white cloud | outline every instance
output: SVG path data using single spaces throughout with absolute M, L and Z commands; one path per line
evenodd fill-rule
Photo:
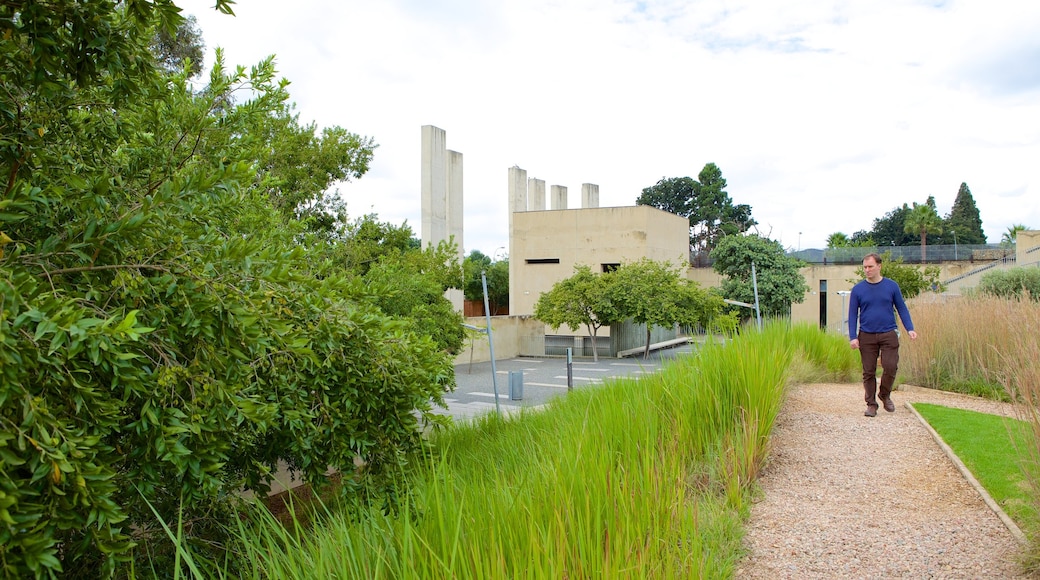
M 506 244 L 506 170 L 517 164 L 532 176 L 569 187 L 571 208 L 578 205 L 582 182 L 599 183 L 602 205 L 631 205 L 642 190 L 662 177 L 696 176 L 705 163 L 714 162 L 723 170 L 733 202 L 750 204 L 763 231 L 794 247 L 823 247 L 829 233 L 862 231 L 894 207 L 935 195 L 941 213 L 949 210 L 961 181 L 969 184 L 992 242 L 1014 222 L 1040 228 L 1040 176 L 1034 168 L 1040 151 L 1040 69 L 1036 68 L 1040 3 L 1009 0 L 929 2 L 911 0 L 803 1 L 542 0 L 489 2 L 459 0 L 374 2 L 305 0 L 290 4 L 256 0 L 235 4 L 236 19 L 214 13 L 210 0 L 190 0 L 181 5 L 198 17 L 208 47 L 224 46 L 228 63 L 249 65 L 273 53 L 304 119 L 372 136 L 379 144 L 370 174 L 341 188 L 353 215 L 375 211 L 382 219 L 419 228 L 420 126 L 431 123 L 447 130 L 447 147 L 465 154 L 465 247 L 489 253 Z

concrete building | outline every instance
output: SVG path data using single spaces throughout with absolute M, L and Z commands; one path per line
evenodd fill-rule
M 608 271 L 624 263 L 646 258 L 683 265 L 688 261 L 688 219 L 648 206 L 617 207 L 515 212 L 512 217 L 510 264 L 510 313 L 519 315 L 532 314 L 539 295 L 549 290 L 555 283 L 573 275 L 575 266 L 584 264 L 599 272 Z

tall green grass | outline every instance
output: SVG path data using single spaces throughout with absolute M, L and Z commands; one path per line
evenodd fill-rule
M 793 370 L 800 376 L 842 378 L 859 367 L 844 338 L 812 328 L 773 323 L 760 332 L 750 332 L 729 340 L 708 342 L 696 355 L 676 360 L 652 376 L 614 381 L 600 387 L 575 391 L 553 401 L 546 409 L 507 418 L 490 415 L 433 436 L 431 454 L 416 475 L 413 496 L 392 516 L 377 510 L 339 514 L 332 510 L 310 527 L 281 526 L 266 514 L 239 529 L 237 576 L 261 578 L 337 577 L 342 578 L 567 578 L 614 577 L 647 578 L 730 577 L 741 554 L 742 524 L 748 513 L 753 483 L 767 456 L 771 432 Z

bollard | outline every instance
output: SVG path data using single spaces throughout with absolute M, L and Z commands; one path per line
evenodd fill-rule
M 523 371 L 509 371 L 510 397 L 511 400 L 521 400 L 523 397 Z
M 573 390 L 573 373 L 572 352 L 572 348 L 567 348 L 567 387 L 568 391 Z

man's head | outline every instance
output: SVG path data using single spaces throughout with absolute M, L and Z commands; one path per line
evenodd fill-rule
M 863 266 L 866 278 L 869 282 L 875 283 L 881 279 L 881 257 L 875 253 L 870 253 L 863 258 Z

